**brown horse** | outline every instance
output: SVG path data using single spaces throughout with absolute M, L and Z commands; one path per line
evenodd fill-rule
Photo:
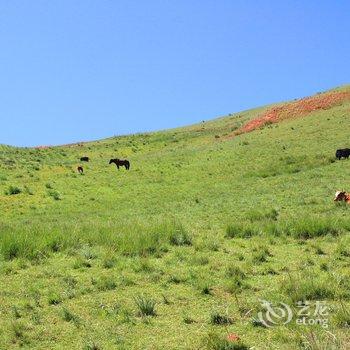
M 130 162 L 128 160 L 112 159 L 111 159 L 109 163 L 110 164 L 114 163 L 117 167 L 119 170 L 119 166 L 125 166 L 126 170 L 129 170 L 130 168 Z
M 77 171 L 81 174 L 83 174 L 84 171 L 82 166 L 78 166 L 77 169 Z

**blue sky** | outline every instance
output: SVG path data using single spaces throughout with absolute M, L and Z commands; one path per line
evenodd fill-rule
M 345 0 L 330 1 L 188 0 L 109 1 L 105 0 L 0 1 L 0 143 L 23 146 L 64 144 L 71 142 L 97 139 L 114 135 L 161 129 L 185 125 L 268 103 L 300 97 L 350 82 L 350 2 Z

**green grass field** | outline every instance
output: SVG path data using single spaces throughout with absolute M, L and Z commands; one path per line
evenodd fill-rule
M 350 349 L 350 207 L 332 202 L 337 189 L 350 190 L 350 160 L 335 161 L 335 149 L 350 146 L 349 133 L 350 101 L 322 110 L 317 110 L 304 117 L 287 120 L 245 134 L 230 136 L 245 123 L 259 115 L 269 107 L 242 112 L 188 127 L 152 133 L 115 137 L 85 144 L 37 149 L 0 146 L 0 349 L 206 349 L 210 350 L 255 349 Z M 290 323 L 266 327 L 257 317 L 263 309 L 260 299 L 289 304 L 296 316 L 298 301 L 308 301 L 314 311 L 314 304 L 322 301 L 328 306 L 328 328 L 321 324 L 299 326 L 294 318 Z M 109 158 L 128 158 L 132 164 L 130 172 L 108 164 Z M 81 156 L 90 156 L 91 162 L 82 164 L 86 173 L 79 175 L 76 170 Z M 230 332 L 239 335 L 240 341 L 226 340 Z M 349 85 L 340 90 L 350 91 Z

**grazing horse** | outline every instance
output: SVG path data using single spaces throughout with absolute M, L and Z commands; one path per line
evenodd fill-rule
M 77 171 L 81 174 L 83 174 L 84 171 L 82 166 L 78 166 L 77 169 Z
M 350 204 L 350 194 L 344 191 L 337 191 L 335 194 L 334 202 L 335 201 L 343 201 L 349 204 Z
M 81 156 L 80 161 L 89 162 L 89 157 L 84 156 L 86 157 L 82 157 Z
M 130 168 L 130 162 L 128 160 L 112 159 L 109 161 L 109 165 L 110 164 L 114 163 L 117 167 L 119 170 L 119 166 L 125 166 L 126 170 L 129 170 Z
M 342 157 L 346 159 L 348 159 L 350 155 L 350 149 L 348 148 L 344 148 L 346 149 L 337 149 L 336 154 L 336 158 L 340 160 L 341 160 Z

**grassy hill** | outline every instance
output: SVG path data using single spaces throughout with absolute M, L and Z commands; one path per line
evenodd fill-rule
M 350 349 L 350 219 L 347 205 L 334 205 L 333 196 L 337 189 L 350 190 L 350 161 L 335 161 L 335 149 L 349 146 L 350 87 L 346 86 L 309 98 L 250 110 L 188 127 L 150 133 L 116 137 L 94 142 L 55 147 L 21 148 L 0 145 L 0 349 L 18 348 L 35 349 L 294 349 Z M 297 301 L 309 301 L 311 311 L 320 300 L 328 306 L 327 325 L 297 325 L 295 318 L 290 323 L 266 327 L 258 318 L 258 313 L 264 310 L 259 299 L 290 305 L 295 316 L 299 310 Z M 131 171 L 108 165 L 110 157 L 130 159 Z M 240 341 L 226 340 L 230 333 L 238 334 Z M 90 156 L 91 162 L 80 164 L 80 156 Z M 77 165 L 84 165 L 84 175 L 79 175 L 76 170 Z

